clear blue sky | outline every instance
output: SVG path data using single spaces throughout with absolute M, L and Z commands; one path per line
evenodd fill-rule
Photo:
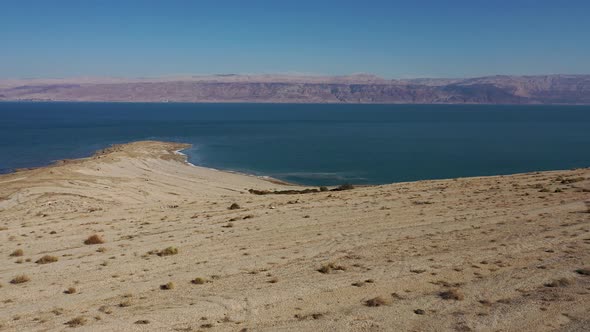
M 252 0 L 234 1 L 66 0 L 0 0 L 0 78 L 95 76 L 155 76 L 171 74 L 262 73 L 292 72 L 326 74 L 372 73 L 389 78 L 414 77 L 457 77 L 499 74 L 590 73 L 590 0 L 524 0 L 338 1 L 326 0 L 260 1 Z

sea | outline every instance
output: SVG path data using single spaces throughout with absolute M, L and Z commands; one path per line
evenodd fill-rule
M 590 167 L 590 106 L 532 105 L 396 105 L 336 104 L 162 103 L 0 102 L 0 173 L 9 173 L 16 169 L 44 166 L 57 160 L 90 156 L 97 150 L 114 144 L 142 140 L 158 140 L 191 143 L 191 147 L 183 151 L 193 165 L 271 177 L 303 185 L 380 184 L 419 180 L 507 174 L 537 171 Z

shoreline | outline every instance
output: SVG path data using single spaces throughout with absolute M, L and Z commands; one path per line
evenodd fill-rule
M 270 176 L 258 175 L 236 171 L 220 169 L 198 165 L 193 164 L 188 161 L 188 155 L 180 151 L 188 149 L 186 148 L 184 149 L 177 150 L 173 152 L 184 157 L 185 159 L 185 163 L 190 166 L 228 173 L 232 174 L 236 174 L 244 176 L 249 176 L 266 181 L 277 184 L 289 186 L 305 186 L 303 185 L 289 182 L 274 178 Z
M 192 167 L 214 171 L 250 177 L 257 179 L 284 186 L 307 187 L 319 187 L 323 185 L 309 185 L 286 181 L 269 176 L 225 169 L 222 169 L 193 164 L 188 161 L 188 155 L 182 152 L 190 147 L 193 144 L 178 142 L 150 141 L 140 141 L 131 141 L 123 143 L 114 143 L 104 148 L 92 151 L 89 156 L 77 158 L 53 160 L 44 165 L 24 168 L 11 169 L 12 171 L 4 173 L 0 173 L 0 178 L 13 174 L 56 167 L 66 164 L 74 164 L 86 161 L 107 153 L 114 148 L 121 146 L 146 142 L 157 142 L 167 144 L 176 144 L 185 145 L 186 147 L 172 151 L 173 154 L 180 156 L 185 164 Z M 462 176 L 447 178 L 427 178 L 404 181 L 370 184 L 361 184 L 349 183 L 356 187 L 366 187 L 381 186 L 395 184 L 412 183 L 424 181 L 443 181 L 448 180 L 471 179 L 494 177 L 501 177 L 523 175 L 548 172 L 560 172 L 590 169 L 590 166 L 559 169 L 538 169 L 513 173 Z M 330 185 L 329 187 L 335 187 L 339 185 Z

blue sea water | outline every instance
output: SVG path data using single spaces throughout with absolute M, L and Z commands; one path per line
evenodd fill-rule
M 59 159 L 89 156 L 96 150 L 113 144 L 146 139 L 186 142 L 194 145 L 185 151 L 193 164 L 216 168 L 270 176 L 297 183 L 312 185 L 332 185 L 344 183 L 377 184 L 413 180 L 503 174 L 542 170 L 565 169 L 590 166 L 590 106 L 442 105 L 214 104 L 174 103 L 63 103 L 1 102 L 0 107 L 0 172 L 9 172 L 15 169 L 45 165 Z

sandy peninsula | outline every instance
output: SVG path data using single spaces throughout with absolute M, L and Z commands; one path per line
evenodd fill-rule
M 187 146 L 180 144 L 148 141 L 115 146 L 88 158 L 0 176 L 0 331 L 446 331 L 590 331 L 590 169 L 585 169 L 393 184 L 341 191 L 277 194 L 273 191 L 306 189 L 254 177 L 191 166 L 176 151 Z

